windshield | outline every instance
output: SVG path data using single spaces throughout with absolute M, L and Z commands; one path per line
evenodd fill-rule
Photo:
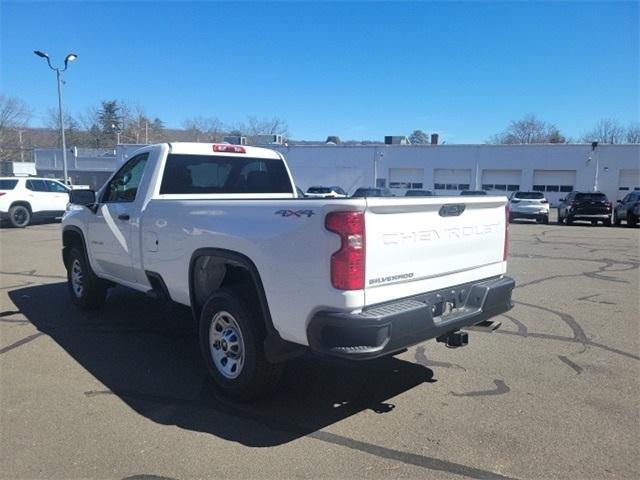
M 543 193 L 539 192 L 517 192 L 514 197 L 514 198 L 523 199 L 543 199 L 544 197 Z

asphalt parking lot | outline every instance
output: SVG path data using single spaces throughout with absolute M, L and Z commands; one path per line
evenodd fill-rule
M 640 478 L 640 229 L 513 223 L 509 274 L 516 279 L 515 308 L 501 318 L 504 326 L 494 334 L 471 332 L 469 346 L 453 350 L 431 341 L 397 357 L 352 365 L 326 363 L 312 358 L 291 362 L 279 392 L 259 405 L 233 405 L 217 397 L 200 361 L 195 327 L 186 308 L 161 304 L 123 288 L 114 289 L 103 312 L 87 314 L 75 310 L 68 300 L 60 254 L 60 224 L 35 225 L 23 230 L 0 229 L 0 425 L 1 479 L 41 478 L 461 478 Z

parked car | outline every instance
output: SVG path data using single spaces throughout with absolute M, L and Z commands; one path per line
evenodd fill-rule
M 34 219 L 54 219 L 62 216 L 69 201 L 69 188 L 59 181 L 46 178 L 30 177 L 0 177 L 0 221 L 8 220 L 13 227 L 23 228 L 29 225 Z
M 349 195 L 340 187 L 336 186 L 326 187 L 318 186 L 314 186 L 307 189 L 305 196 L 309 198 L 345 198 Z
M 447 208 L 427 199 L 297 199 L 291 174 L 282 155 L 278 151 L 239 145 L 172 142 L 140 148 L 98 191 L 71 190 L 71 205 L 63 217 L 62 254 L 71 301 L 82 310 L 100 308 L 111 285 L 118 284 L 189 306 L 199 324 L 199 343 L 205 367 L 219 390 L 232 398 L 249 399 L 269 389 L 283 370 L 282 362 L 310 352 L 337 357 L 364 360 L 395 354 L 409 346 L 435 338 L 453 348 L 467 344 L 468 335 L 462 328 L 496 329 L 500 322 L 487 320 L 510 309 L 514 280 L 506 276 L 509 226 L 505 220 L 506 200 L 477 201 L 472 209 Z
M 611 225 L 612 209 L 612 205 L 603 192 L 587 192 L 571 191 L 565 199 L 560 199 L 558 206 L 558 223 L 561 224 L 571 225 L 576 220 L 590 221 L 593 225 L 597 225 L 599 221 L 608 226 Z
M 534 219 L 539 223 L 549 224 L 549 203 L 542 192 L 534 192 L 516 191 L 511 194 L 509 198 L 509 206 L 510 208 L 509 221 L 516 219 Z
M 464 190 L 460 192 L 461 197 L 462 196 L 480 196 L 487 195 L 487 192 L 483 190 Z
M 627 226 L 632 227 L 637 225 L 640 217 L 640 191 L 633 191 L 626 195 L 622 200 L 618 200 L 613 212 L 613 221 L 616 225 L 620 225 L 623 220 L 626 221 Z
M 405 192 L 405 196 L 433 196 L 433 192 L 428 190 L 408 190 Z
M 352 196 L 352 198 L 371 197 L 391 197 L 396 196 L 387 188 L 360 187 L 356 190 Z

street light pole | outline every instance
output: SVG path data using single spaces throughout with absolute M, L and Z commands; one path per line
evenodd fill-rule
M 48 54 L 41 51 L 33 51 L 36 55 L 47 60 L 49 68 L 56 71 L 59 112 L 59 117 L 61 141 L 63 164 L 64 183 L 67 184 L 69 183 L 67 158 L 65 133 L 64 129 L 62 96 L 61 81 L 61 73 L 67 70 L 69 62 L 77 59 L 77 55 L 73 53 L 68 54 L 65 58 L 64 63 L 64 69 L 57 68 L 52 66 Z
M 69 183 L 67 155 L 66 148 L 66 141 L 63 120 L 63 113 L 61 83 L 60 74 L 60 70 L 56 68 L 59 110 L 59 117 L 61 140 L 62 149 L 63 165 L 63 173 L 64 183 L 67 184 Z

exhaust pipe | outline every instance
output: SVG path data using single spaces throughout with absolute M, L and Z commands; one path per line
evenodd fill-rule
M 464 328 L 464 330 L 475 331 L 479 331 L 483 332 L 490 333 L 496 330 L 501 327 L 501 322 L 496 320 L 491 321 L 487 320 L 474 325 L 469 326 Z

